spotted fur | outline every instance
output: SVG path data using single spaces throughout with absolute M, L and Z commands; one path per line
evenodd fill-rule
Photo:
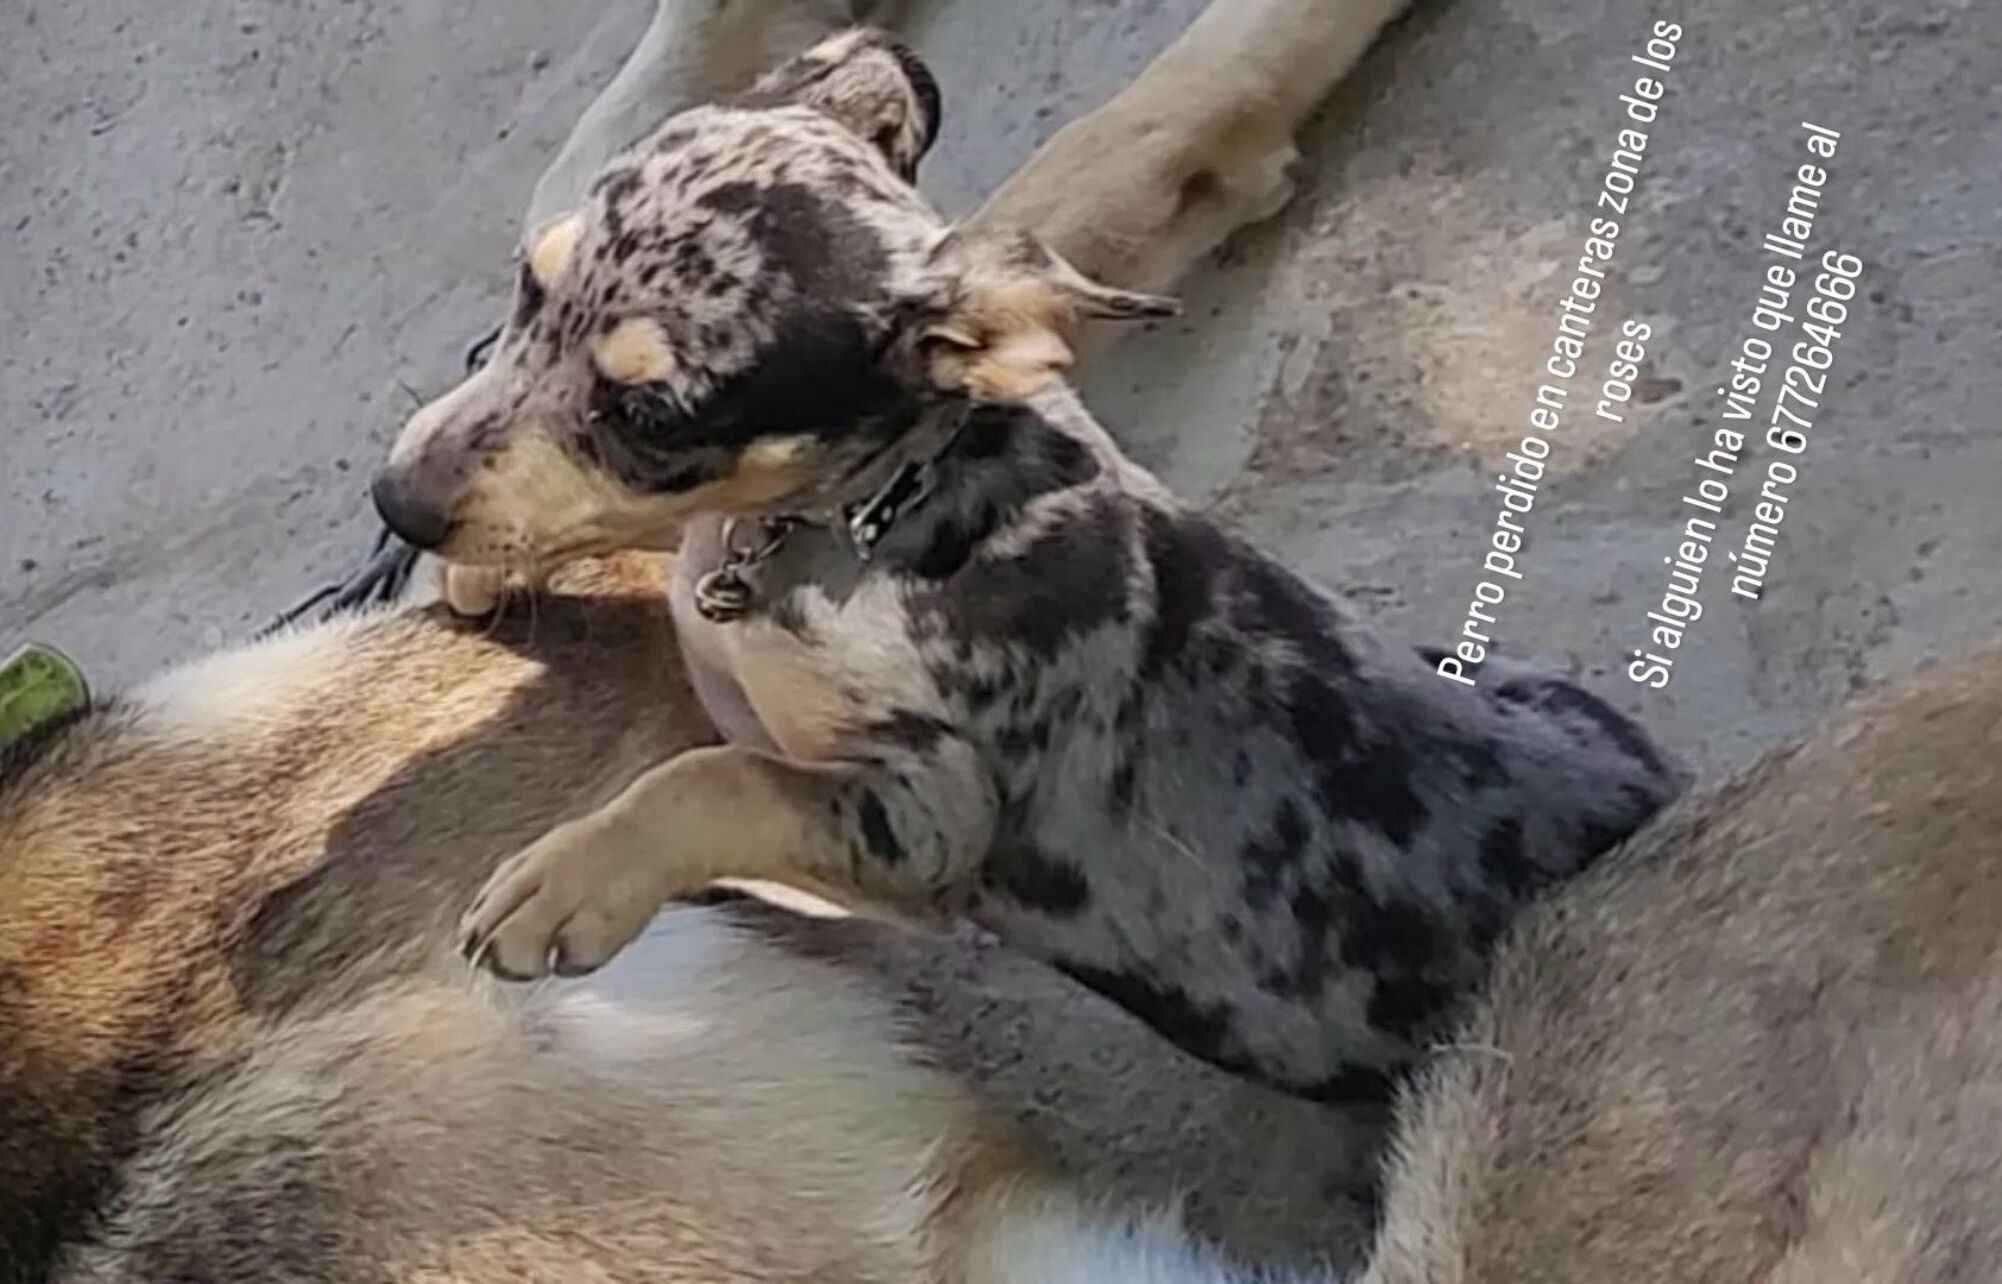
M 412 420 L 377 488 L 386 514 L 454 559 L 537 567 L 587 550 L 687 537 L 671 601 L 699 694 L 732 744 L 664 763 L 603 812 L 554 832 L 503 867 L 468 914 L 468 947 L 505 975 L 586 971 L 610 957 L 662 902 L 717 877 L 765 877 L 908 914 L 966 913 L 1132 1011 L 1194 1055 L 1310 1098 L 1378 1098 L 1471 982 L 1492 939 L 1528 899 L 1622 840 L 1675 792 L 1674 775 L 1634 724 L 1568 679 L 1492 661 L 1478 689 L 1444 688 L 1416 652 L 1378 642 L 1328 595 L 1177 501 L 1122 453 L 1058 378 L 1078 319 L 1156 312 L 1160 302 L 1095 283 L 1019 232 L 949 229 L 908 183 L 917 152 L 936 131 L 937 90 L 912 56 L 881 36 L 837 36 L 739 98 L 675 116 L 605 171 L 556 255 L 529 250 L 516 314 L 490 367 Z M 718 625 L 695 609 L 695 581 L 728 556 L 729 520 L 779 515 L 801 522 L 752 570 L 749 616 Z M 930 489 L 863 558 L 840 519 L 905 465 L 927 464 Z

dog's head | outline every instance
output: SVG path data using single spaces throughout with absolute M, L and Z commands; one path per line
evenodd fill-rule
M 1093 284 L 1029 237 L 954 234 L 913 189 L 913 171 L 938 128 L 938 90 L 911 52 L 877 33 L 853 31 L 826 40 L 732 100 L 675 115 L 601 174 L 582 207 L 537 229 L 522 251 L 512 314 L 487 366 L 412 416 L 374 488 L 379 509 L 400 535 L 455 560 L 539 567 L 618 547 L 656 547 L 672 541 L 682 519 L 696 513 L 795 511 L 839 499 L 942 401 L 1023 396 L 1068 364 L 1067 330 L 1080 317 L 1161 315 L 1172 303 Z

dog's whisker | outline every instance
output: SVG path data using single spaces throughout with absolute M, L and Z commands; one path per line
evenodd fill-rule
M 1186 860 L 1193 867 L 1202 871 L 1207 880 L 1216 881 L 1216 874 L 1186 842 L 1176 836 L 1159 820 L 1151 814 L 1141 813 L 1138 818 L 1143 826 Z

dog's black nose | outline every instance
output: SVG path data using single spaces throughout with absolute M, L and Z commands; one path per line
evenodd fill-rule
M 443 544 L 452 526 L 449 516 L 434 505 L 416 497 L 394 471 L 385 471 L 377 476 L 371 488 L 373 502 L 384 523 L 400 538 L 419 549 L 432 550 Z

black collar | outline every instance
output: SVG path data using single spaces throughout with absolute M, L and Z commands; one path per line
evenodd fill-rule
M 740 546 L 736 538 L 741 519 L 731 518 L 723 527 L 724 556 L 721 563 L 696 579 L 693 602 L 703 618 L 715 624 L 741 620 L 749 611 L 753 595 L 747 572 L 776 555 L 793 531 L 801 526 L 818 526 L 840 533 L 859 562 L 869 562 L 875 549 L 900 518 L 929 494 L 935 481 L 937 463 L 958 440 L 972 411 L 970 406 L 962 410 L 936 450 L 921 458 L 905 459 L 874 492 L 861 500 L 839 505 L 823 515 L 783 514 L 758 518 L 757 538 Z

